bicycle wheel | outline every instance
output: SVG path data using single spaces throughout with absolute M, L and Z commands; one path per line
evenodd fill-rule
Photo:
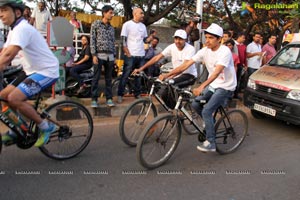
M 140 164 L 144 167 L 148 169 L 153 169 L 158 167 L 164 164 L 172 155 L 175 151 L 179 143 L 181 135 L 181 126 L 179 122 L 177 117 L 172 114 L 164 114 L 155 118 L 144 130 L 139 139 L 136 150 L 137 154 L 137 158 Z
M 184 107 L 188 112 L 192 118 L 195 122 L 197 124 L 202 128 L 204 123 L 201 117 L 198 114 L 192 107 L 190 102 L 187 102 Z M 182 126 L 185 131 L 188 135 L 193 135 L 199 133 L 190 120 L 188 120 L 185 116 L 182 121 Z
M 44 111 L 51 117 L 49 118 L 57 122 L 61 125 L 58 130 L 51 135 L 48 143 L 40 147 L 41 152 L 47 156 L 51 158 L 60 160 L 67 159 L 71 158 L 77 155 L 85 149 L 89 143 L 91 139 L 93 132 L 93 121 L 91 116 L 88 110 L 82 105 L 76 102 L 70 101 L 63 101 L 52 104 Z
M 216 147 L 217 151 L 221 154 L 225 154 L 230 153 L 236 150 L 241 144 L 244 140 L 247 134 L 248 130 L 248 122 L 246 114 L 243 111 L 239 110 L 232 110 L 227 112 L 227 118 L 225 115 L 220 118 L 217 122 L 215 126 L 216 134 Z
M 157 115 L 157 111 L 155 105 L 151 103 L 150 99 L 139 99 L 130 104 L 120 118 L 119 129 L 120 136 L 123 142 L 128 145 L 133 147 L 137 144 L 139 137 L 141 133 L 148 123 L 150 123 Z
M 0 132 L 0 153 L 1 155 L 2 147 L 2 136 Z

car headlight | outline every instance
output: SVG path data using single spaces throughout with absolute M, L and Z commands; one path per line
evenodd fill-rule
M 287 97 L 288 99 L 292 99 L 295 100 L 300 101 L 300 90 L 292 90 L 288 93 Z
M 249 88 L 256 90 L 256 85 L 255 81 L 249 78 L 247 85 Z

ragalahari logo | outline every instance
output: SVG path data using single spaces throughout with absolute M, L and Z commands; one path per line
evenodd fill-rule
M 242 6 L 241 15 L 242 16 L 252 13 L 254 10 L 249 3 L 245 2 L 242 2 Z

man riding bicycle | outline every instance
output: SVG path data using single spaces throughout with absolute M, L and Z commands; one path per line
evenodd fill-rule
M 209 73 L 208 79 L 197 88 L 193 90 L 194 95 L 197 96 L 191 105 L 203 119 L 205 123 L 206 141 L 197 146 L 197 149 L 204 152 L 216 152 L 216 147 L 215 140 L 216 134 L 214 128 L 213 114 L 219 106 L 224 105 L 228 99 L 228 98 L 232 96 L 237 84 L 233 61 L 231 52 L 228 47 L 221 45 L 221 41 L 223 34 L 223 29 L 219 25 L 212 23 L 205 31 L 205 47 L 197 52 L 195 56 L 193 56 L 191 60 L 187 61 L 164 76 L 163 79 L 178 74 L 187 69 L 196 62 L 203 62 L 205 65 Z M 206 101 L 205 107 L 202 102 L 202 100 Z
M 174 43 L 165 48 L 162 52 L 155 56 L 151 59 L 148 62 L 138 69 L 133 70 L 133 74 L 136 74 L 151 66 L 160 60 L 165 57 L 171 57 L 172 64 L 174 68 L 175 68 L 179 66 L 185 61 L 189 60 L 194 56 L 195 52 L 195 48 L 186 42 L 187 37 L 187 33 L 183 30 L 177 30 L 174 35 Z M 174 77 L 174 84 L 180 87 L 185 87 L 194 83 L 195 79 L 197 76 L 197 71 L 195 65 L 193 65 L 188 69 L 184 70 L 180 75 L 175 74 L 179 76 Z M 173 75 L 172 77 L 169 78 L 173 78 Z
M 10 26 L 11 29 L 8 34 L 7 40 L 1 53 L 0 58 L 0 71 L 3 71 L 10 63 L 18 53 L 24 63 L 23 68 L 25 73 L 18 77 L 13 82 L 0 92 L 0 96 L 8 101 L 8 106 L 14 110 L 16 110 L 29 119 L 33 120 L 38 126 L 40 130 L 40 134 L 35 146 L 41 146 L 48 142 L 50 134 L 55 131 L 56 127 L 54 124 L 42 119 L 33 107 L 33 106 L 26 102 L 26 100 L 36 94 L 55 83 L 59 75 L 59 64 L 57 59 L 51 51 L 42 35 L 23 18 L 24 5 L 21 0 L 0 0 L 0 18 L 4 24 Z M 13 132 L 9 132 L 2 137 L 3 142 L 12 141 L 16 140 L 16 136 Z

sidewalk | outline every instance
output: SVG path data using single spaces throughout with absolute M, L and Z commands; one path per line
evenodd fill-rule
M 54 102 L 64 100 L 72 100 L 80 103 L 86 107 L 94 118 L 113 117 L 120 117 L 129 104 L 136 100 L 137 99 L 131 96 L 124 96 L 123 98 L 123 102 L 120 104 L 117 103 L 117 97 L 112 98 L 116 106 L 114 107 L 109 107 L 106 105 L 106 101 L 105 97 L 102 97 L 98 99 L 99 103 L 100 104 L 98 108 L 92 108 L 91 105 L 91 98 L 84 98 L 70 97 L 58 95 L 56 95 L 54 100 L 52 97 L 46 100 L 45 103 L 47 105 L 53 104 Z M 147 96 L 142 97 L 143 98 Z

